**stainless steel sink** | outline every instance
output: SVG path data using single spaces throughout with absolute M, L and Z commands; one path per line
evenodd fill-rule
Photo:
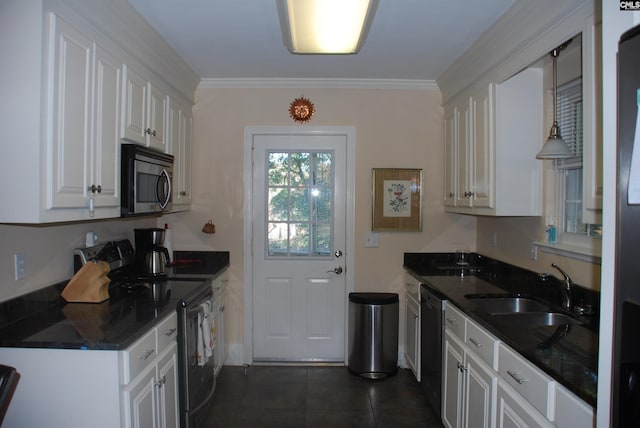
M 490 314 L 509 314 L 535 312 L 549 312 L 552 310 L 547 305 L 528 298 L 514 297 L 489 297 L 473 296 L 471 295 L 466 298 L 472 300 L 476 307 L 483 312 Z
M 577 320 L 564 314 L 555 312 L 521 312 L 519 313 L 510 313 L 494 314 L 492 318 L 498 322 L 516 326 L 532 326 L 550 326 L 569 325 L 582 324 Z

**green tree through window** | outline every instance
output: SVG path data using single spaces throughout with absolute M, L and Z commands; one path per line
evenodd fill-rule
M 332 245 L 332 235 L 331 231 L 333 199 L 333 152 L 290 152 L 274 151 L 267 154 L 267 174 L 268 178 L 267 201 L 267 239 L 268 255 L 274 257 L 308 257 L 329 256 Z

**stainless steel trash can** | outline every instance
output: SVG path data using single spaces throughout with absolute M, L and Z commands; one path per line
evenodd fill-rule
M 398 344 L 399 304 L 398 293 L 374 293 L 370 292 L 360 293 L 349 293 L 349 330 L 348 353 L 348 368 L 350 372 L 366 378 L 377 379 L 392 375 L 397 373 Z

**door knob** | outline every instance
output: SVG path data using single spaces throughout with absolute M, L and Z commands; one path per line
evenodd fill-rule
M 337 266 L 332 270 L 326 271 L 329 273 L 333 272 L 334 273 L 339 275 L 343 272 L 343 268 L 341 266 Z

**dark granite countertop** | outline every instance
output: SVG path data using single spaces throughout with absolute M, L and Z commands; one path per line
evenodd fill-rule
M 596 407 L 598 349 L 597 316 L 578 319 L 585 324 L 571 325 L 559 340 L 547 342 L 559 327 L 555 326 L 516 326 L 503 322 L 481 310 L 474 301 L 465 296 L 472 294 L 487 294 L 516 295 L 534 298 L 553 307 L 554 311 L 563 312 L 560 306 L 556 288 L 559 284 L 540 282 L 537 274 L 475 254 L 469 266 L 456 269 L 454 263 L 446 263 L 453 255 L 438 252 L 430 257 L 425 253 L 406 253 L 404 268 L 429 289 L 437 293 L 463 311 L 472 319 L 503 342 L 518 352 L 550 376 L 590 404 Z M 587 302 L 597 309 L 599 301 L 594 293 L 576 286 L 574 297 L 580 302 Z M 459 274 L 464 268 L 464 276 Z
M 195 260 L 199 254 L 204 262 L 179 264 L 167 270 L 168 280 L 163 283 L 164 298 L 157 301 L 143 293 L 135 293 L 119 288 L 109 288 L 110 299 L 102 303 L 67 303 L 59 296 L 66 285 L 66 281 L 5 302 L 0 303 L 0 346 L 7 347 L 74 349 L 93 350 L 118 350 L 126 348 L 161 320 L 176 310 L 178 302 L 183 298 L 211 286 L 210 281 L 225 270 L 229 265 L 229 252 L 175 252 L 182 253 L 183 260 Z

